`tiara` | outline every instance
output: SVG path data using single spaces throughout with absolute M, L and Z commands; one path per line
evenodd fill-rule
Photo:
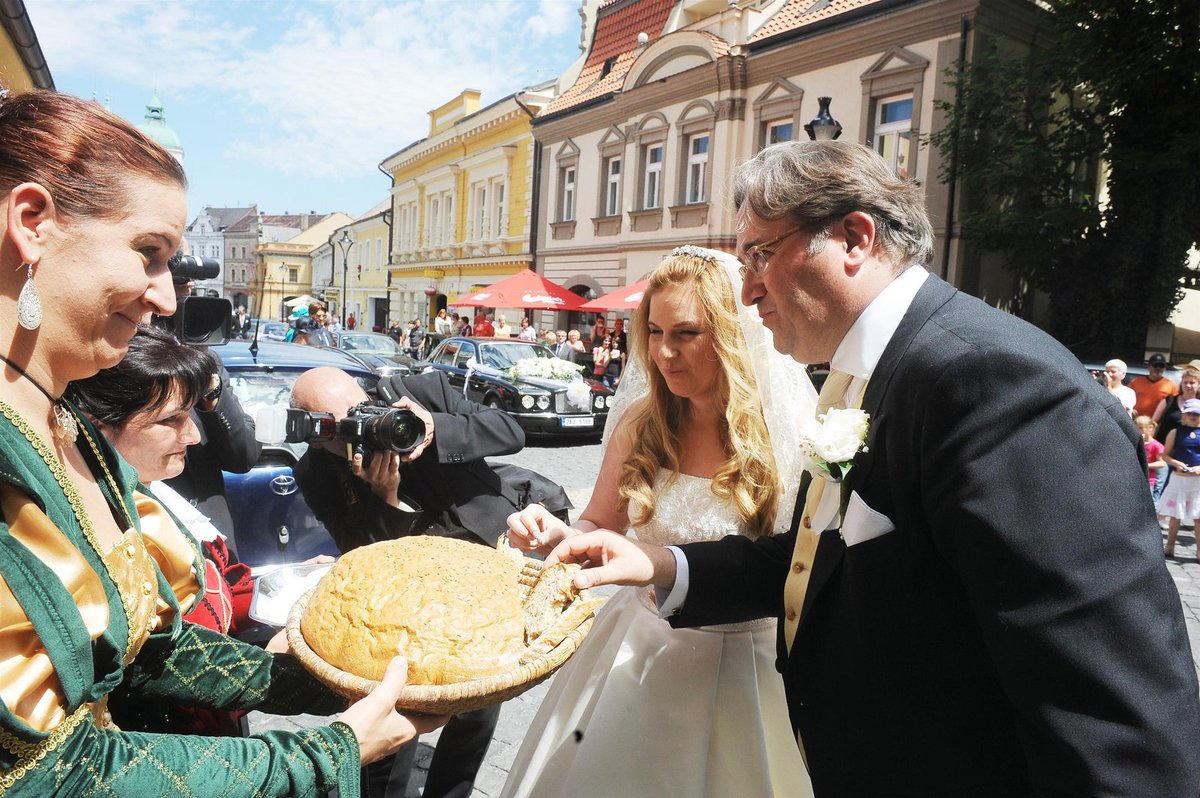
M 672 250 L 668 257 L 673 257 L 683 255 L 687 255 L 700 258 L 711 262 L 717 265 L 717 252 L 714 250 L 700 247 L 693 245 L 681 245 Z

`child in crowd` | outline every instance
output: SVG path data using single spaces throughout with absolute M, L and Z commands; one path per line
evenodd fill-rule
M 1168 518 L 1167 539 L 1164 552 L 1167 557 L 1173 557 L 1176 537 L 1182 521 L 1193 525 L 1200 512 L 1200 456 L 1200 399 L 1190 399 L 1183 403 L 1181 425 L 1168 434 L 1162 459 L 1172 468 L 1173 473 L 1158 503 L 1158 512 Z
M 1157 479 L 1159 471 L 1166 465 L 1161 456 L 1164 451 L 1165 446 L 1153 437 L 1157 426 L 1150 415 L 1138 415 L 1134 420 L 1142 436 L 1147 461 L 1149 486 L 1151 494 L 1156 500 L 1161 491 L 1157 489 Z M 1167 522 L 1160 514 L 1158 520 L 1161 527 L 1166 529 Z
M 1154 439 L 1154 433 L 1156 429 L 1156 425 L 1151 416 L 1145 415 L 1139 415 L 1134 419 L 1135 423 L 1142 435 L 1149 472 L 1149 486 L 1153 494 L 1156 484 L 1156 471 L 1166 465 L 1160 457 L 1166 448 L 1163 444 Z

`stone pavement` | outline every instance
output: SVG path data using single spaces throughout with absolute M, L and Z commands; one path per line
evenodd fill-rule
M 497 462 L 510 462 L 537 470 L 562 484 L 575 506 L 572 517 L 576 517 L 587 504 L 600 463 L 600 446 L 596 442 L 577 439 L 556 439 L 548 441 L 533 441 L 519 454 L 492 459 Z M 477 778 L 471 798 L 490 798 L 499 794 L 524 736 L 549 686 L 549 681 L 504 704 L 493 741 Z M 1174 558 L 1166 561 L 1168 571 L 1180 593 L 1194 663 L 1200 663 L 1200 565 L 1196 561 L 1197 551 L 1195 530 L 1186 527 L 1179 532 Z M 312 716 L 285 717 L 251 713 L 252 731 L 272 729 L 294 729 L 326 722 L 330 719 Z M 414 771 L 406 798 L 418 798 L 437 738 L 435 732 L 422 737 Z

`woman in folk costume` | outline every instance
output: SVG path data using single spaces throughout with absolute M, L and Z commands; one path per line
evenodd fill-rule
M 360 763 L 388 754 L 420 730 L 393 709 L 406 669 L 399 658 L 378 691 L 347 709 L 335 723 L 292 733 L 270 732 L 250 738 L 202 737 L 122 732 L 114 726 L 104 706 L 115 687 L 213 709 L 256 708 L 271 712 L 337 712 L 346 704 L 307 675 L 292 656 L 273 654 L 181 620 L 204 588 L 200 553 L 158 502 L 140 490 L 135 472 L 62 395 L 70 381 L 84 379 L 121 361 L 140 323 L 175 312 L 175 295 L 168 266 L 185 230 L 186 182 L 181 166 L 166 151 L 98 104 L 44 90 L 0 98 L 0 530 L 0 794 L 37 796 L 112 795 L 317 795 L 338 786 L 344 796 L 357 793 Z

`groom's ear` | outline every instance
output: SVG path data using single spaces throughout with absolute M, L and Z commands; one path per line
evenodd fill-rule
M 837 224 L 836 237 L 840 239 L 844 246 L 845 267 L 849 275 L 855 273 L 869 260 L 874 248 L 876 231 L 874 219 L 870 215 L 860 211 L 853 211 L 843 217 Z

